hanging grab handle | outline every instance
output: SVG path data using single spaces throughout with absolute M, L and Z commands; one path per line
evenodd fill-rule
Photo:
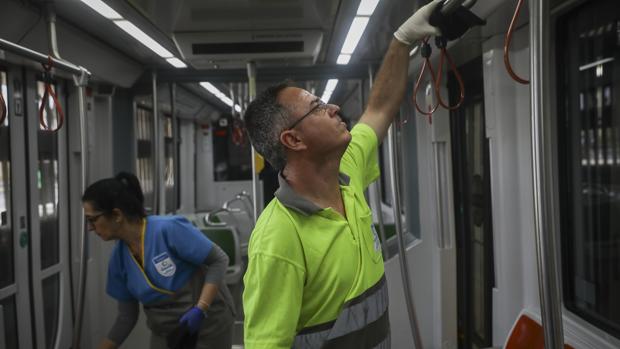
M 460 74 L 455 64 L 446 49 L 447 41 L 444 37 L 436 37 L 435 39 L 437 47 L 441 50 L 440 60 L 435 83 L 435 93 L 437 97 L 439 105 L 449 110 L 455 110 L 459 108 L 464 101 L 465 94 L 465 90 L 464 83 Z M 449 64 L 449 68 L 455 76 L 459 85 L 459 101 L 453 106 L 451 106 L 443 100 L 440 91 L 443 68 L 444 62 L 447 58 Z
M 518 17 L 521 11 L 524 0 L 518 0 L 518 2 L 514 13 L 508 30 L 505 37 L 504 50 L 504 63 L 507 70 L 512 79 L 519 83 L 524 84 L 529 84 L 529 80 L 524 79 L 518 76 L 514 71 L 511 64 L 509 55 L 510 53 L 510 48 L 513 34 Z
M 45 86 L 45 91 L 43 95 L 41 100 L 41 104 L 39 108 L 39 121 L 44 130 L 55 132 L 61 129 L 64 123 L 64 113 L 62 107 L 52 86 L 53 82 L 52 80 L 51 71 L 53 64 L 51 56 L 48 56 L 48 64 L 42 63 L 44 70 L 43 78 Z M 51 131 L 45 120 L 44 115 L 45 107 L 48 102 L 48 98 L 51 96 L 54 102 L 55 108 L 58 118 L 57 127 Z
M 1 92 L 0 93 L 0 106 L 1 110 L 0 115 L 0 127 L 3 125 L 5 120 L 7 116 L 7 104 L 5 104 L 5 101 L 3 96 Z
M 414 105 L 417 111 L 421 114 L 429 117 L 429 123 L 432 123 L 432 115 L 437 109 L 439 104 L 437 103 L 432 107 L 429 106 L 429 111 L 424 111 L 419 105 L 417 99 L 417 95 L 424 75 L 424 71 L 428 69 L 433 85 L 436 85 L 436 78 L 429 59 L 431 55 L 432 51 L 430 44 L 428 44 L 428 37 L 423 40 L 421 48 L 421 56 L 425 59 L 419 75 L 416 82 L 414 86 L 413 97 Z

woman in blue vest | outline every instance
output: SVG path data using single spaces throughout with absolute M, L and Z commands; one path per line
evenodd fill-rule
M 120 172 L 117 176 L 95 182 L 86 189 L 82 198 L 84 211 L 89 227 L 104 241 L 117 240 L 109 262 L 106 293 L 118 301 L 118 314 L 114 324 L 99 348 L 118 348 L 133 329 L 139 315 L 139 303 L 143 304 L 148 326 L 151 330 L 151 349 L 179 346 L 178 339 L 197 340 L 196 348 L 231 348 L 234 313 L 232 298 L 223 280 L 228 263 L 228 256 L 206 237 L 185 218 L 177 216 L 147 216 L 144 207 L 144 197 L 138 180 L 134 174 Z

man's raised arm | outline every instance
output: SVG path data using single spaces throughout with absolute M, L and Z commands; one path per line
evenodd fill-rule
M 417 11 L 399 27 L 394 36 L 385 55 L 380 69 L 376 76 L 366 109 L 359 121 L 374 129 L 379 141 L 383 140 L 391 123 L 399 108 L 406 89 L 410 46 L 426 36 L 439 35 L 439 30 L 428 23 L 428 19 L 435 8 L 442 0 L 434 0 Z

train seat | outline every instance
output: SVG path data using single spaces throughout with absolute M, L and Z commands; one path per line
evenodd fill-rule
M 219 226 L 215 227 L 201 227 L 200 229 L 202 233 L 206 235 L 209 239 L 222 248 L 229 258 L 229 265 L 226 272 L 225 279 L 226 283 L 230 285 L 237 284 L 241 279 L 243 273 L 243 269 L 238 234 L 235 228 L 231 226 Z
M 517 318 L 517 319 L 511 330 L 504 346 L 505 349 L 544 349 L 544 332 L 536 314 L 527 309 L 523 309 Z M 565 343 L 564 348 L 567 349 L 573 349 L 573 347 Z

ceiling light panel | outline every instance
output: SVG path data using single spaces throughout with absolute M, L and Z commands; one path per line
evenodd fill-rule
M 163 58 L 172 58 L 173 54 L 162 46 L 132 23 L 126 20 L 118 20 L 113 22 L 127 33 L 158 55 Z
M 85 4 L 97 12 L 104 17 L 113 20 L 119 20 L 124 18 L 121 15 L 101 0 L 80 0 Z
M 167 58 L 166 61 L 170 64 L 176 68 L 187 68 L 187 66 L 184 62 L 179 59 L 175 57 L 171 57 L 173 58 Z
M 358 8 L 357 15 L 360 16 L 371 16 L 375 10 L 379 2 L 379 0 L 362 0 Z
M 349 54 L 342 54 L 338 56 L 337 61 L 336 63 L 340 65 L 344 65 L 348 64 L 351 58 L 351 55 Z
M 341 50 L 341 54 L 352 54 L 359 42 L 369 21 L 369 17 L 355 17 L 350 27 L 344 43 Z

